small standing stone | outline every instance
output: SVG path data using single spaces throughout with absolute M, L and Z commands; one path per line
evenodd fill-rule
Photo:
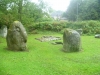
M 77 31 L 70 29 L 65 29 L 64 33 L 63 34 L 63 51 L 68 52 L 76 52 L 81 51 L 81 39 L 80 35 Z
M 83 30 L 81 29 L 77 29 L 76 31 L 81 35 L 82 35 Z
M 7 34 L 7 26 L 3 25 L 0 30 L 0 36 L 6 38 Z
M 8 30 L 7 37 L 6 38 L 8 49 L 18 51 L 23 51 L 27 50 L 26 41 L 27 43 L 27 34 L 25 29 L 21 23 L 22 22 L 16 21 L 15 20 Z

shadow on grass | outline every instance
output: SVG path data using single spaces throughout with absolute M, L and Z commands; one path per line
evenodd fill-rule
M 68 53 L 79 53 L 83 52 L 83 49 L 82 49 L 79 51 L 67 51 L 62 48 L 61 47 L 60 51 L 67 54 Z
M 29 52 L 29 49 L 28 49 L 24 51 L 13 50 L 9 49 L 6 47 L 4 49 L 3 47 L 3 52 Z

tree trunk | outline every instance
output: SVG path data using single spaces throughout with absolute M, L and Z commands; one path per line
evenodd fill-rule
M 19 0 L 18 7 L 19 5 L 18 12 L 18 17 L 19 21 L 22 21 L 22 8 L 23 0 Z

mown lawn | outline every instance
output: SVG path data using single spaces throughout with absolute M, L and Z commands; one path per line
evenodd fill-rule
M 93 38 L 95 37 L 93 36 L 82 36 L 82 43 L 83 51 L 79 52 L 71 53 L 65 53 L 61 51 L 61 50 L 63 46 L 61 45 L 52 45 L 51 43 L 55 41 L 45 42 L 41 42 L 34 39 L 40 37 L 44 35 L 49 35 L 58 36 L 62 37 L 62 34 L 54 33 L 42 33 L 40 34 L 29 34 L 28 36 L 28 40 L 27 44 L 29 51 L 30 52 L 15 52 L 6 50 L 6 40 L 4 38 L 0 38 L 0 75 L 100 75 L 100 39 Z M 61 39 L 60 41 L 62 41 Z

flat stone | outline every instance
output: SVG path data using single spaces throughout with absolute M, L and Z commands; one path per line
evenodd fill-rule
M 61 40 L 61 38 L 60 37 L 48 36 L 43 36 L 39 38 L 35 38 L 35 39 L 40 41 L 43 42 L 56 40 Z
M 96 34 L 95 37 L 96 38 L 100 38 L 100 34 Z

